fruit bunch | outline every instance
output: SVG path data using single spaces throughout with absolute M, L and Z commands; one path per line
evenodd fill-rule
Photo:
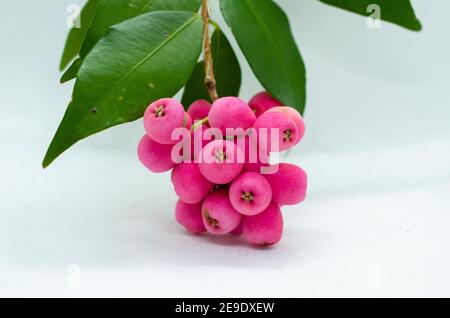
M 167 98 L 156 101 L 147 108 L 144 117 L 144 126 L 147 133 L 140 141 L 138 149 L 138 156 L 143 165 L 153 172 L 158 173 L 172 170 L 171 177 L 175 192 L 179 198 L 175 210 L 176 220 L 190 232 L 194 234 L 199 234 L 206 231 L 218 235 L 230 233 L 236 235 L 242 234 L 249 242 L 259 245 L 271 245 L 277 243 L 282 238 L 283 220 L 280 207 L 284 205 L 296 205 L 305 199 L 307 184 L 307 175 L 300 167 L 286 163 L 271 164 L 269 159 L 272 154 L 287 150 L 299 143 L 304 134 L 304 123 L 300 114 L 293 108 L 284 106 L 265 91 L 253 97 L 248 104 L 237 97 L 223 97 L 211 104 L 203 100 L 196 101 L 185 111 L 183 105 L 174 99 Z

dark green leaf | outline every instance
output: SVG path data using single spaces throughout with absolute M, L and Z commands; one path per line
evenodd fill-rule
M 381 19 L 418 32 L 422 27 L 420 22 L 415 15 L 413 8 L 409 0 L 319 0 L 322 2 L 337 7 L 356 13 L 366 16 L 372 15 L 372 12 L 367 12 L 369 5 L 376 4 L 380 6 L 381 12 Z
M 241 83 L 241 69 L 237 58 L 227 38 L 220 29 L 217 29 L 212 36 L 212 52 L 214 64 L 214 70 L 216 81 L 218 94 L 220 97 L 229 96 L 238 96 Z M 196 100 L 201 99 L 211 101 L 204 84 L 205 75 L 203 62 L 199 62 L 196 66 L 192 74 L 190 79 L 186 85 L 184 94 L 182 100 L 183 105 L 187 107 Z
M 64 70 L 67 66 L 79 53 L 82 45 L 95 13 L 96 8 L 99 0 L 89 0 L 85 6 L 82 10 L 80 14 L 80 28 L 72 28 L 69 33 L 66 42 L 62 57 L 60 63 L 60 71 Z
M 114 25 L 148 12 L 169 10 L 174 11 L 186 11 L 197 12 L 200 6 L 201 0 L 134 0 L 130 1 L 118 0 L 101 0 L 96 11 L 96 14 L 81 49 L 81 56 L 85 57 L 95 45 L 107 32 L 110 27 Z
M 202 22 L 200 15 L 189 12 L 161 11 L 148 13 L 122 23 L 111 28 L 107 35 L 101 40 L 86 58 L 78 73 L 72 100 L 43 161 L 43 167 L 47 166 L 63 152 L 79 140 L 113 126 L 135 120 L 141 117 L 149 103 L 163 97 L 172 96 L 185 85 L 196 64 L 201 51 Z
M 305 67 L 291 32 L 287 17 L 280 7 L 271 0 L 221 0 L 221 10 L 236 39 L 256 76 L 267 91 L 286 105 L 294 107 L 303 114 L 306 100 L 306 76 Z
M 106 34 L 108 30 L 111 26 L 145 13 L 156 11 L 187 11 L 196 12 L 199 8 L 201 0 L 134 0 L 131 4 L 122 0 L 99 0 L 95 11 L 95 15 L 93 18 L 84 40 L 83 44 L 79 53 L 81 57 L 75 60 L 62 76 L 60 82 L 64 83 L 75 78 L 82 64 L 82 60 L 102 37 Z
M 81 58 L 77 58 L 65 72 L 62 76 L 60 80 L 61 85 L 62 84 L 67 82 L 75 78 L 76 78 L 78 72 L 82 64 L 82 60 Z

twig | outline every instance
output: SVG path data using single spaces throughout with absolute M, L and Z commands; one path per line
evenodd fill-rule
M 205 86 L 212 101 L 213 102 L 219 98 L 217 93 L 215 76 L 214 75 L 213 61 L 211 49 L 211 40 L 209 28 L 210 19 L 209 6 L 208 0 L 202 0 L 202 9 L 201 13 L 203 21 L 203 47 L 204 57 L 205 79 Z

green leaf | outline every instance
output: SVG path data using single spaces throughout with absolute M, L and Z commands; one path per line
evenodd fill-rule
M 97 5 L 99 0 L 89 0 L 85 6 L 82 10 L 80 14 L 80 28 L 72 28 L 69 32 L 61 59 L 59 68 L 62 72 L 67 66 L 79 53 L 85 38 L 94 16 Z
M 237 41 L 257 78 L 268 92 L 285 104 L 294 107 L 303 114 L 306 100 L 306 73 L 304 64 L 291 32 L 288 19 L 279 6 L 270 0 L 221 0 L 221 10 Z
M 148 12 L 169 10 L 172 11 L 186 11 L 197 12 L 200 6 L 201 0 L 134 0 L 130 1 L 118 0 L 101 0 L 98 5 L 95 16 L 82 47 L 80 55 L 84 57 L 88 54 L 95 45 L 107 32 L 110 27 L 114 25 Z
M 322 2 L 337 7 L 356 13 L 366 16 L 372 15 L 372 12 L 368 10 L 369 5 L 376 4 L 380 6 L 381 19 L 398 25 L 414 31 L 420 31 L 422 27 L 420 22 L 415 15 L 414 10 L 409 0 L 319 0 Z
M 220 97 L 229 96 L 238 96 L 241 83 L 241 69 L 237 58 L 228 40 L 224 34 L 220 29 L 217 29 L 212 36 L 212 43 L 211 47 L 214 65 L 213 64 L 216 81 L 218 94 Z M 204 84 L 205 75 L 203 62 L 199 62 L 196 66 L 186 86 L 182 100 L 183 105 L 187 108 L 190 104 L 196 100 L 202 99 L 210 101 L 211 100 Z
M 78 73 L 72 100 L 44 158 L 43 167 L 47 166 L 63 152 L 78 141 L 91 135 L 116 125 L 136 120 L 142 116 L 148 104 L 160 98 L 172 96 L 184 86 L 195 66 L 201 51 L 202 19 L 197 13 L 160 11 L 145 14 L 112 27 L 106 36 L 100 41 L 86 58 Z
M 75 78 L 76 78 L 78 72 L 82 64 L 82 59 L 80 58 L 75 59 L 73 62 L 61 77 L 60 82 L 62 84 L 67 82 Z
M 83 63 L 83 59 L 95 45 L 107 32 L 110 27 L 114 25 L 142 14 L 155 11 L 162 11 L 166 10 L 173 11 L 184 11 L 197 12 L 201 4 L 201 0 L 135 0 L 130 3 L 119 0 L 100 0 L 96 7 L 95 14 L 91 21 L 82 45 L 78 54 L 82 57 L 75 60 L 62 76 L 60 82 L 64 83 L 76 78 L 78 71 Z

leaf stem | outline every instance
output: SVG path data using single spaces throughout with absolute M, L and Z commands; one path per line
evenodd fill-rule
M 213 61 L 211 47 L 211 40 L 209 26 L 210 21 L 209 4 L 208 0 L 202 0 L 202 8 L 201 13 L 203 21 L 203 47 L 204 57 L 205 79 L 205 86 L 212 101 L 215 102 L 219 98 L 216 87 L 216 82 L 214 74 Z

